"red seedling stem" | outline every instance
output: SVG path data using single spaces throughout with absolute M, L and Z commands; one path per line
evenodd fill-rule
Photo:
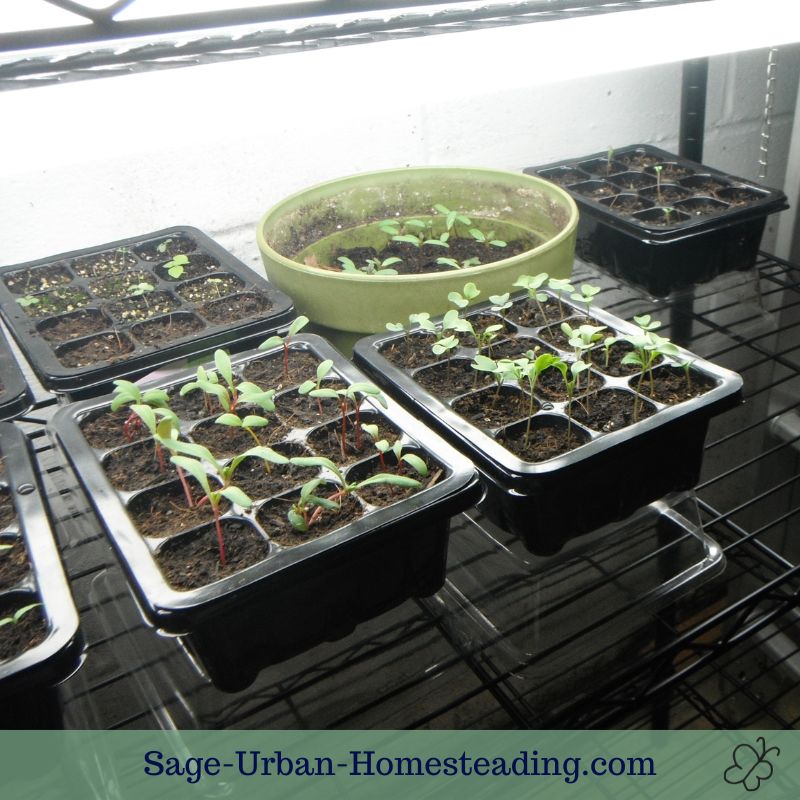
M 178 476 L 182 486 L 187 504 L 187 506 L 191 508 L 195 505 L 184 471 L 179 467 L 177 467 Z

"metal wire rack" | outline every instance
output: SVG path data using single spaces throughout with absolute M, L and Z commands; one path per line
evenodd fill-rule
M 493 577 L 490 608 L 501 608 L 503 597 L 516 604 L 516 618 L 493 618 L 480 606 L 459 609 L 457 620 L 442 593 L 429 600 L 406 603 L 345 636 L 263 671 L 251 689 L 231 695 L 217 690 L 200 672 L 180 640 L 147 628 L 85 496 L 43 428 L 57 401 L 38 391 L 36 407 L 20 422 L 34 441 L 87 642 L 85 664 L 61 689 L 66 726 L 115 728 L 148 727 L 368 728 L 651 727 L 738 727 L 791 728 L 800 726 L 800 542 L 797 535 L 800 510 L 800 268 L 762 253 L 754 271 L 723 276 L 688 295 L 655 301 L 577 261 L 575 279 L 604 287 L 596 302 L 621 317 L 650 312 L 695 353 L 740 372 L 745 380 L 745 403 L 713 421 L 707 438 L 703 477 L 695 492 L 675 502 L 688 503 L 726 555 L 726 570 L 668 603 L 649 603 L 666 547 L 654 546 L 640 557 L 631 538 L 588 538 L 559 574 L 539 565 L 535 587 L 529 577 L 491 573 L 490 552 L 473 545 L 486 533 L 525 563 L 512 536 L 492 529 L 477 510 L 453 519 L 452 543 L 468 542 L 474 551 L 451 545 L 450 582 L 465 569 Z M 541 630 L 551 613 L 571 622 L 563 638 L 546 639 Z M 519 634 L 530 627 L 534 647 L 519 649 Z M 537 593 L 544 586 L 564 587 L 545 603 Z M 629 581 L 633 567 L 650 577 Z

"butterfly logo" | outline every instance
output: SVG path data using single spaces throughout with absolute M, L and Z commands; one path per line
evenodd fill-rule
M 723 776 L 726 782 L 733 785 L 742 784 L 748 792 L 756 791 L 760 786 L 762 782 L 767 780 L 773 775 L 773 764 L 766 758 L 767 754 L 774 751 L 776 756 L 780 755 L 780 750 L 776 747 L 767 748 L 764 737 L 758 737 L 756 741 L 760 743 L 761 751 L 749 744 L 740 744 L 733 750 L 733 764 L 727 768 Z

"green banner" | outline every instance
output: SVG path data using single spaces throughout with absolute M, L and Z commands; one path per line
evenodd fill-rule
M 9 800 L 135 800 L 199 798 L 296 798 L 303 800 L 330 798 L 435 798 L 509 800 L 539 795 L 548 798 L 642 798 L 796 800 L 800 795 L 800 733 L 785 731 L 697 731 L 679 732 L 633 731 L 422 731 L 414 732 L 190 731 L 61 732 L 3 731 L 0 735 L 2 766 L 0 796 Z

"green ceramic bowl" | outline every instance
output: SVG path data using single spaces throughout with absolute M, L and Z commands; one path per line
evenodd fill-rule
M 519 173 L 480 168 L 420 167 L 365 173 L 320 184 L 286 198 L 269 210 L 258 224 L 257 239 L 269 281 L 292 297 L 298 310 L 319 325 L 342 331 L 370 333 L 384 330 L 386 322 L 407 322 L 408 314 L 425 311 L 438 315 L 450 308 L 447 295 L 472 280 L 482 292 L 479 299 L 509 291 L 519 275 L 546 272 L 554 277 L 568 277 L 572 271 L 578 216 L 577 206 L 567 192 L 544 179 Z M 374 223 L 399 214 L 401 218 L 431 215 L 437 202 L 492 227 L 499 236 L 513 236 L 516 231 L 538 243 L 529 250 L 489 264 L 422 275 L 383 276 L 341 272 L 309 265 L 303 261 L 313 255 L 317 263 L 329 263 L 332 249 L 367 244 L 377 228 Z

